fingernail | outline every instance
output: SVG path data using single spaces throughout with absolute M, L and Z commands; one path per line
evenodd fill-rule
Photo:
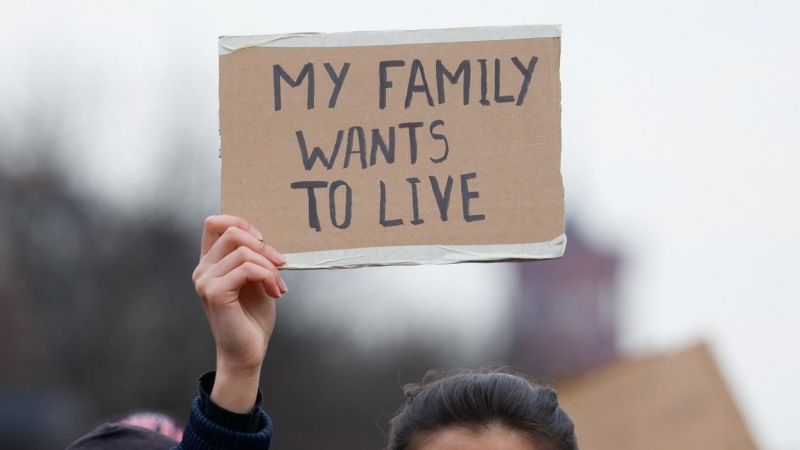
M 276 250 L 273 250 L 273 256 L 277 261 L 281 262 L 285 262 L 286 260 L 286 256 Z
M 279 280 L 279 283 L 282 293 L 284 293 L 288 292 L 288 288 L 285 282 L 281 277 Z

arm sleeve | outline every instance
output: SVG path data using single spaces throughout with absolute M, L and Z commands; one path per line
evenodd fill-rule
M 262 396 L 260 390 L 251 413 L 239 414 L 228 411 L 212 402 L 210 398 L 210 394 L 215 378 L 215 372 L 208 372 L 198 380 L 199 395 L 192 404 L 189 418 L 178 450 L 221 450 L 225 449 L 258 450 L 265 450 L 269 449 L 271 442 L 273 427 L 271 420 L 261 408 Z

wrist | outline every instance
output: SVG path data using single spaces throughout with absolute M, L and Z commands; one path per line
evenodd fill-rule
M 243 414 L 251 412 L 255 405 L 258 394 L 261 365 L 245 367 L 229 367 L 218 360 L 216 378 L 210 396 L 211 401 L 217 405 L 233 413 Z

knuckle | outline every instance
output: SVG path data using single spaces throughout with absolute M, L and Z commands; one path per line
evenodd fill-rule
M 201 271 L 199 266 L 197 267 L 196 267 L 192 274 L 192 280 L 196 285 L 201 276 Z
M 243 270 L 249 275 L 253 275 L 253 274 L 257 273 L 257 266 L 253 263 L 249 261 L 245 261 L 242 265 Z
M 201 296 L 206 296 L 207 294 L 207 283 L 205 279 L 201 277 L 196 280 L 195 281 L 195 289 L 197 293 Z
M 233 227 L 228 227 L 222 234 L 221 239 L 225 240 L 227 242 L 229 241 L 236 242 L 237 238 L 237 228 Z
M 210 305 L 214 305 L 215 301 L 219 296 L 219 289 L 217 284 L 211 283 L 205 288 L 205 297 L 209 304 Z
M 250 253 L 246 247 L 240 246 L 234 251 L 236 258 L 242 261 L 248 262 L 251 260 L 250 255 Z

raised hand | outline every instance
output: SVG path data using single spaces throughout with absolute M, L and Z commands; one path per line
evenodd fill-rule
M 260 371 L 275 324 L 275 300 L 288 290 L 277 269 L 285 263 L 285 257 L 271 247 L 262 242 L 264 236 L 244 219 L 231 216 L 213 216 L 206 219 L 202 240 L 200 261 L 192 277 L 213 333 L 217 351 L 217 376 L 210 398 L 218 405 L 233 412 L 245 413 L 252 409 L 257 394 Z

